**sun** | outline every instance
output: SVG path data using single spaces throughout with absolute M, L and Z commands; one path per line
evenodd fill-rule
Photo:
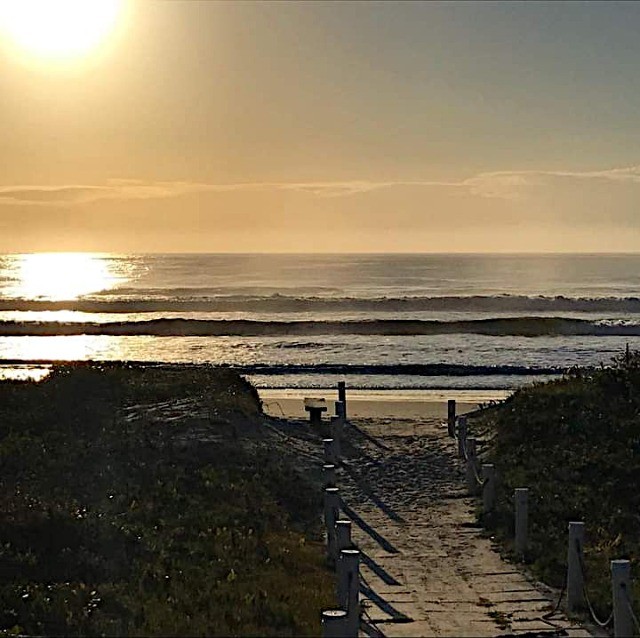
M 53 59 L 67 59 L 83 56 L 99 46 L 115 28 L 123 6 L 123 0 L 0 0 L 0 34 L 19 48 L 33 55 Z

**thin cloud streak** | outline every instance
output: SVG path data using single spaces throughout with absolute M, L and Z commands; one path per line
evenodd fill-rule
M 0 206 L 73 206 L 105 200 L 146 200 L 174 198 L 197 193 L 279 191 L 304 193 L 319 197 L 332 198 L 347 197 L 396 187 L 439 188 L 457 188 L 466 190 L 469 194 L 485 198 L 518 199 L 526 187 L 545 186 L 551 179 L 604 180 L 613 182 L 640 183 L 640 165 L 596 171 L 505 171 L 484 173 L 459 181 L 403 180 L 375 181 L 366 180 L 323 182 L 267 182 L 220 184 L 182 181 L 148 181 L 128 179 L 112 179 L 101 185 L 30 185 L 0 186 Z
M 0 204 L 56 206 L 82 204 L 102 200 L 115 199 L 119 200 L 162 199 L 197 193 L 221 192 L 291 191 L 311 194 L 320 197 L 343 197 L 398 186 L 438 187 L 445 186 L 461 187 L 463 183 L 426 181 L 396 181 L 374 182 L 369 181 L 285 183 L 273 182 L 218 184 L 191 182 L 146 182 L 139 180 L 110 180 L 104 185 L 21 186 L 10 186 L 0 187 Z

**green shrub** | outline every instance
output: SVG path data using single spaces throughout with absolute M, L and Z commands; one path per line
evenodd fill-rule
M 508 548 L 513 531 L 513 492 L 516 487 L 528 487 L 530 491 L 528 558 L 539 577 L 556 586 L 561 586 L 565 577 L 568 521 L 585 521 L 587 533 L 585 556 L 590 596 L 601 613 L 608 612 L 611 606 L 609 560 L 626 557 L 632 561 L 632 569 L 640 576 L 638 561 L 640 554 L 640 430 L 640 353 L 633 353 L 614 360 L 610 367 L 573 371 L 563 379 L 522 389 L 499 406 L 488 409 L 476 425 L 492 437 L 488 457 L 496 466 L 498 477 L 497 509 L 493 524 Z
M 58 367 L 43 383 L 0 383 L 0 403 L 3 407 L 0 440 L 0 631 L 33 634 L 82 635 L 307 635 L 319 633 L 319 610 L 332 602 L 332 578 L 324 565 L 322 548 L 316 541 L 320 516 L 317 491 L 279 450 L 272 450 L 261 426 L 261 407 L 255 389 L 232 372 L 195 367 L 141 367 L 122 365 L 80 365 Z M 174 420 L 137 416 L 154 412 L 131 409 L 137 405 L 156 405 L 169 401 L 183 412 Z

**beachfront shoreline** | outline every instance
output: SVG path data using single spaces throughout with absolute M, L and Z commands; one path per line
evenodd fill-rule
M 365 390 L 347 388 L 348 417 L 359 418 L 391 418 L 406 419 L 447 418 L 447 400 L 456 399 L 458 415 L 478 409 L 482 404 L 505 399 L 513 393 L 508 390 L 485 391 L 481 390 L 384 390 Z M 305 397 L 316 398 L 325 398 L 328 405 L 328 413 L 333 414 L 333 402 L 338 400 L 336 389 L 265 389 L 257 388 L 265 413 L 270 416 L 292 418 L 307 418 L 303 402 Z

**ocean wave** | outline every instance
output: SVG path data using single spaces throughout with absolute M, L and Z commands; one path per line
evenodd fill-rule
M 329 375 L 340 377 L 348 376 L 350 380 L 349 387 L 355 387 L 354 382 L 360 377 L 367 377 L 366 387 L 373 388 L 378 380 L 371 380 L 370 377 L 387 377 L 397 383 L 400 378 L 410 384 L 413 377 L 477 377 L 479 381 L 484 377 L 538 377 L 545 380 L 566 373 L 567 369 L 563 367 L 551 366 L 483 365 L 438 363 L 428 364 L 343 364 L 339 363 L 301 364 L 257 364 L 216 364 L 211 367 L 231 369 L 240 374 L 262 379 L 261 387 L 268 387 L 264 381 L 269 379 L 290 376 L 304 379 L 303 383 L 313 379 L 316 383 L 326 382 Z M 20 370 L 24 372 L 48 372 L 53 361 L 47 360 L 25 362 L 21 360 L 8 359 L 0 361 L 0 379 L 7 370 Z M 146 367 L 159 367 L 176 365 L 170 362 L 128 361 L 117 362 Z M 190 363 L 179 363 L 181 367 L 202 365 Z M 379 388 L 388 387 L 388 384 L 382 384 Z M 417 384 L 416 388 L 426 387 Z
M 503 365 L 467 365 L 445 364 L 279 364 L 275 365 L 265 364 L 250 364 L 252 365 L 231 366 L 237 373 L 249 375 L 267 375 L 271 376 L 312 374 L 317 375 L 381 375 L 421 377 L 419 376 L 440 377 L 495 376 L 524 376 L 559 375 L 567 371 L 563 368 L 555 367 L 538 367 Z
M 161 319 L 98 323 L 64 322 L 34 322 L 0 321 L 0 336 L 41 335 L 45 336 L 60 335 L 160 336 L 234 336 L 253 337 L 268 336 L 369 335 L 402 336 L 452 334 L 474 334 L 494 336 L 521 336 L 526 337 L 549 336 L 640 336 L 640 323 L 622 321 L 614 322 L 594 321 L 556 317 L 515 317 L 449 321 L 425 320 L 401 320 L 305 321 L 200 320 L 192 319 Z
M 609 297 L 595 298 L 583 297 L 504 295 L 492 296 L 421 296 L 365 298 L 357 297 L 295 296 L 276 294 L 264 295 L 231 295 L 208 297 L 179 296 L 167 289 L 165 297 L 119 296 L 59 301 L 32 299 L 0 299 L 0 311 L 44 311 L 67 310 L 94 313 L 200 312 L 341 312 L 350 311 L 401 312 L 432 311 L 525 313 L 546 312 L 640 313 L 640 297 Z

